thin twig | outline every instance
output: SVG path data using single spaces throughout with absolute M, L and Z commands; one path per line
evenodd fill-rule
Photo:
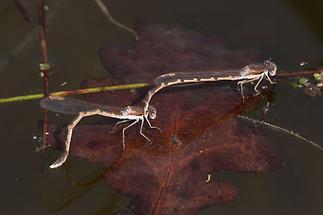
M 107 7 L 103 4 L 101 0 L 95 0 L 95 1 L 101 10 L 104 15 L 107 16 L 107 17 L 111 23 L 129 32 L 134 35 L 135 39 L 138 40 L 139 40 L 139 36 L 136 31 L 135 31 L 129 27 L 124 25 L 113 18 L 110 12 Z
M 248 116 L 238 115 L 239 118 L 253 122 L 254 124 L 258 124 L 266 126 L 274 130 L 282 132 L 293 136 L 306 142 L 323 151 L 323 147 L 313 141 L 306 138 L 295 132 L 281 127 L 264 121 L 261 121 L 247 117 Z
M 27 22 L 31 23 L 33 21 L 33 17 L 32 16 L 29 8 L 25 0 L 14 0 L 15 3 L 20 13 Z

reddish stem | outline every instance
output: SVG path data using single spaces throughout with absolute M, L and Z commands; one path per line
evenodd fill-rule
M 323 70 L 321 69 L 317 69 L 319 70 L 309 70 L 305 71 L 293 72 L 289 72 L 281 71 L 277 72 L 276 77 L 295 77 L 307 75 L 311 75 L 315 73 L 323 73 Z
M 48 49 L 46 37 L 46 32 L 45 9 L 45 5 L 44 0 L 38 0 L 38 15 L 39 33 L 39 37 L 41 52 L 42 57 L 41 64 L 48 64 Z M 44 110 L 43 134 L 43 147 L 41 148 L 45 148 L 48 141 L 47 142 L 48 134 L 48 111 Z M 48 73 L 48 69 L 41 69 L 41 73 L 43 78 L 44 84 L 43 83 L 44 89 L 44 93 L 45 97 L 49 95 L 49 88 Z

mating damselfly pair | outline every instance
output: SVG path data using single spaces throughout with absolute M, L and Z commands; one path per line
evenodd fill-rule
M 271 84 L 275 83 L 269 78 L 276 75 L 277 68 L 276 64 L 266 59 L 263 63 L 251 64 L 239 69 L 219 70 L 198 71 L 166 73 L 155 78 L 153 82 L 153 88 L 148 91 L 142 102 L 137 105 L 124 107 L 116 107 L 106 106 L 69 98 L 57 97 L 48 97 L 41 100 L 41 106 L 45 109 L 60 113 L 77 115 L 68 128 L 64 152 L 59 159 L 52 164 L 49 168 L 56 168 L 62 165 L 66 160 L 68 156 L 74 127 L 79 123 L 82 118 L 95 115 L 99 115 L 122 120 L 116 124 L 128 122 L 132 122 L 122 129 L 122 138 L 123 150 L 125 150 L 125 131 L 132 126 L 139 122 L 141 123 L 139 132 L 144 138 L 150 142 L 150 140 L 143 132 L 144 121 L 146 121 L 150 128 L 155 128 L 160 129 L 151 125 L 149 119 L 156 119 L 156 109 L 149 104 L 153 96 L 159 91 L 167 87 L 177 85 L 197 83 L 223 81 L 238 81 L 238 85 L 240 85 L 242 100 L 244 101 L 243 85 L 247 83 L 257 81 L 254 87 L 255 92 L 259 95 L 258 86 L 263 79 L 267 79 Z

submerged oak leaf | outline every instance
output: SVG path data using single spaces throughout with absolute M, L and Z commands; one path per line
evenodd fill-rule
M 102 163 L 111 168 L 104 175 L 105 182 L 119 192 L 135 200 L 132 209 L 135 214 L 195 214 L 201 209 L 210 205 L 229 202 L 237 196 L 237 189 L 229 182 L 215 179 L 208 181 L 208 175 L 221 170 L 257 172 L 263 172 L 278 167 L 280 164 L 270 144 L 262 133 L 246 126 L 235 117 L 247 108 L 257 103 L 258 99 L 251 99 L 242 105 L 240 96 L 237 91 L 223 84 L 209 84 L 197 86 L 170 88 L 155 95 L 151 103 L 157 110 L 157 118 L 150 121 L 153 125 L 162 128 L 162 132 L 146 127 L 143 132 L 150 138 L 151 144 L 139 134 L 139 124 L 135 125 L 126 131 L 126 150 L 122 151 L 122 132 L 108 133 L 116 120 L 106 119 L 104 125 L 79 125 L 74 130 L 71 147 L 71 154 L 95 163 Z M 192 32 L 173 28 L 149 25 L 140 27 L 139 33 L 141 38 L 133 51 L 125 53 L 116 49 L 102 49 L 100 53 L 103 62 L 110 71 L 114 70 L 113 75 L 126 82 L 148 81 L 161 73 L 172 71 L 183 71 L 196 69 L 219 68 L 227 66 L 231 68 L 244 66 L 256 60 L 256 55 L 248 52 L 236 51 L 226 51 L 217 38 L 211 35 L 207 36 Z M 108 105 L 114 105 L 115 96 L 93 94 L 86 96 L 86 99 Z M 49 143 L 58 148 L 62 148 L 66 135 L 64 129 L 49 139 Z M 119 104 L 127 103 L 129 97 L 121 95 L 118 99 Z M 97 79 L 94 85 L 101 85 Z M 136 97 L 143 96 L 138 91 Z M 90 87 L 93 81 L 85 84 Z M 135 94 L 128 92 L 131 97 Z

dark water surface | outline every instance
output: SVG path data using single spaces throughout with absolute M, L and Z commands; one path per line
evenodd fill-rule
M 217 32 L 231 49 L 244 49 L 253 48 L 261 50 L 265 57 L 271 58 L 280 68 L 288 70 L 300 70 L 299 64 L 304 61 L 315 67 L 322 66 L 323 47 L 322 24 L 311 20 L 317 14 L 322 14 L 323 4 L 314 5 L 315 1 L 304 1 L 304 5 L 297 5 L 288 1 L 254 1 L 218 1 L 204 0 L 200 1 L 182 0 L 175 1 L 121 0 L 109 1 L 110 9 L 114 16 L 125 24 L 133 26 L 137 17 L 151 22 L 173 24 L 199 32 Z M 49 212 L 61 205 L 64 197 L 73 199 L 67 192 L 69 185 L 63 169 L 52 171 L 47 167 L 59 154 L 54 151 L 46 153 L 44 164 L 45 170 L 41 172 L 42 159 L 39 153 L 35 153 L 36 143 L 31 138 L 41 132 L 36 123 L 43 117 L 37 101 L 24 102 L 0 105 L 1 133 L 1 168 L 3 172 L 1 178 L 2 191 L 0 209 L 0 214 L 110 214 L 125 207 L 127 200 L 100 182 L 90 187 L 88 192 L 68 206 L 56 212 Z M 266 130 L 285 166 L 280 169 L 264 174 L 228 173 L 215 174 L 215 177 L 230 179 L 238 188 L 240 195 L 234 202 L 225 205 L 208 207 L 199 214 L 213 214 L 323 214 L 323 152 L 290 136 Z M 48 2 L 49 6 L 48 26 L 49 56 L 52 67 L 50 79 L 51 90 L 77 89 L 82 81 L 89 78 L 108 76 L 97 56 L 97 52 L 102 45 L 109 44 L 126 47 L 134 45 L 132 35 L 112 25 L 101 13 L 93 1 L 52 0 Z M 31 37 L 35 28 L 24 21 L 16 10 L 13 1 L 5 0 L 0 3 L 0 68 L 1 75 L 0 96 L 4 97 L 23 94 L 41 92 L 42 82 L 39 76 L 38 63 L 40 58 L 39 45 L 36 37 Z M 276 100 L 268 114 L 267 120 L 300 133 L 323 145 L 322 119 L 323 101 L 320 97 L 313 99 L 305 97 L 302 92 L 280 84 L 275 88 Z M 68 165 L 73 178 L 79 178 L 96 170 L 98 167 L 71 157 Z M 22 48 L 11 58 L 7 58 L 20 47 Z M 24 45 L 19 46 L 24 40 L 28 41 L 28 36 L 32 39 Z M 69 122 L 69 118 L 62 118 L 61 123 Z M 61 83 L 67 81 L 68 85 L 60 88 Z M 256 118 L 260 118 L 260 114 L 254 114 Z

